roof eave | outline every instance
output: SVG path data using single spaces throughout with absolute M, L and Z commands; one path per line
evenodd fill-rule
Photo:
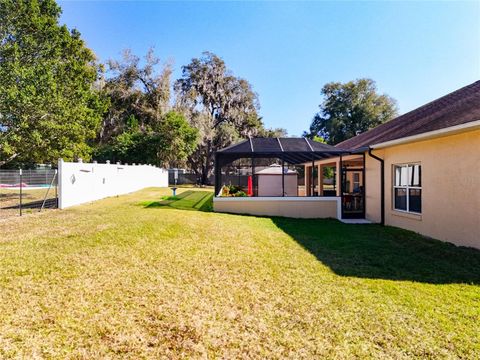
M 405 137 L 384 142 L 371 145 L 370 144 L 370 148 L 375 149 L 380 149 L 392 146 L 410 143 L 413 142 L 427 140 L 456 134 L 474 130 L 480 129 L 480 120 L 477 120 L 466 123 L 445 128 Z

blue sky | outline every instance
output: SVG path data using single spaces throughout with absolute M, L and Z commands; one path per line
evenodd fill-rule
M 285 127 L 290 135 L 299 135 L 308 128 L 321 100 L 320 89 L 326 83 L 332 81 L 346 81 L 362 77 L 369 77 L 375 80 L 380 91 L 388 94 L 397 100 L 401 114 L 470 83 L 480 79 L 480 2 L 198 2 L 60 1 L 63 12 L 61 21 L 81 32 L 89 47 L 93 49 L 101 61 L 119 57 L 122 49 L 130 48 L 138 55 L 143 55 L 151 45 L 163 60 L 174 59 L 174 78 L 181 76 L 181 66 L 208 49 L 222 57 L 234 74 L 248 80 L 258 94 L 261 106 L 260 113 L 267 127 Z

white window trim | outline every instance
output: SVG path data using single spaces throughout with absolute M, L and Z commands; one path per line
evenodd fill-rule
M 420 165 L 421 168 L 421 163 L 417 162 L 411 163 L 393 164 L 393 168 L 392 181 L 393 185 L 392 202 L 392 207 L 394 211 L 410 214 L 418 215 L 422 215 L 422 212 L 411 211 L 409 201 L 409 189 L 416 190 L 420 190 L 423 194 L 422 186 L 412 186 L 408 185 L 408 181 L 406 186 L 395 185 L 395 181 L 396 177 L 395 168 L 398 167 L 404 167 L 408 168 L 409 166 Z M 395 208 L 395 189 L 406 189 L 406 210 L 400 209 Z M 422 208 L 423 210 L 423 203 Z

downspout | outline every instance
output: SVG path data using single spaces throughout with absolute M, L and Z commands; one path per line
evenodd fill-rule
M 372 153 L 372 148 L 368 147 L 368 152 L 369 156 L 376 160 L 380 162 L 381 170 L 381 225 L 385 225 L 385 187 L 384 166 L 384 160 L 381 158 L 377 156 Z

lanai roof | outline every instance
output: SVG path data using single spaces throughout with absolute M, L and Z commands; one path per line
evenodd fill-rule
M 220 166 L 241 158 L 278 158 L 292 164 L 299 164 L 315 160 L 327 158 L 348 152 L 340 148 L 318 142 L 305 138 L 250 138 L 241 142 L 220 150 L 216 152 L 217 162 Z

